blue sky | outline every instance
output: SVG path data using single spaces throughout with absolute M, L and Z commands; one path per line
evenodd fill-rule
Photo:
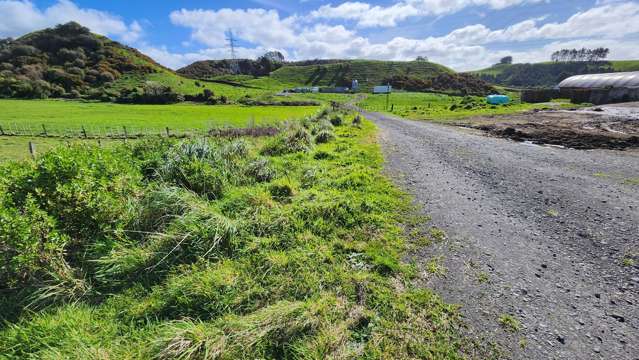
M 229 52 L 224 41 L 226 29 L 232 28 L 238 38 L 238 52 L 241 56 L 254 58 L 269 50 L 280 50 L 290 60 L 314 58 L 361 58 L 407 60 L 421 55 L 457 70 L 469 70 L 489 66 L 504 56 L 512 55 L 516 62 L 533 62 L 547 60 L 552 52 L 563 47 L 610 47 L 612 59 L 631 59 L 639 57 L 639 1 L 591 0 L 380 0 L 338 1 L 309 0 L 299 1 L 267 0 L 114 1 L 81 0 L 0 0 L 0 37 L 16 37 L 28 32 L 62 22 L 74 20 L 100 33 L 137 48 L 169 67 L 178 68 L 197 60 L 229 57 Z

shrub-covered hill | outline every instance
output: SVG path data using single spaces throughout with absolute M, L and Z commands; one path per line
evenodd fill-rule
M 227 75 L 249 75 L 257 77 L 262 76 L 267 76 L 273 71 L 280 67 L 280 64 L 274 64 L 265 59 L 264 61 L 260 59 L 256 60 L 247 59 L 231 60 L 226 59 L 224 60 L 209 60 L 199 61 L 177 70 L 177 73 L 188 78 L 199 79 L 207 79 Z
M 639 71 L 639 61 L 631 60 L 627 61 L 580 62 L 555 62 L 527 64 L 497 64 L 489 68 L 472 72 L 471 73 L 490 83 L 506 86 L 521 87 L 552 87 L 569 77 L 575 75 L 598 73 L 633 71 Z
M 78 97 L 108 88 L 125 74 L 149 74 L 168 70 L 135 49 L 128 47 L 102 36 L 93 34 L 86 28 L 73 22 L 62 25 L 28 34 L 15 40 L 9 39 L 0 40 L 0 96 L 7 97 L 39 98 L 54 97 Z

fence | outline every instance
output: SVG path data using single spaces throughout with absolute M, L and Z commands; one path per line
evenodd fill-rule
M 163 128 L 155 127 L 123 126 L 86 126 L 61 128 L 56 126 L 52 127 L 44 124 L 10 123 L 0 123 L 0 136 L 44 137 L 51 138 L 78 139 L 132 139 L 152 136 L 175 137 L 180 138 L 200 136 L 271 136 L 277 133 L 275 122 L 265 122 L 258 126 L 251 120 L 246 127 L 239 127 L 228 125 L 211 126 L 204 128 L 172 128 L 167 126 Z

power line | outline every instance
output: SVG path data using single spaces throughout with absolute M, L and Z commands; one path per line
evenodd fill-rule
M 226 34 L 226 40 L 230 49 L 231 55 L 231 59 L 236 60 L 236 56 L 235 52 L 236 42 L 237 41 L 233 33 L 232 29 L 229 28 L 229 29 Z
M 231 56 L 231 69 L 232 73 L 237 74 L 239 73 L 239 66 L 237 61 L 235 49 L 237 40 L 231 28 L 229 28 L 226 34 L 226 41 L 228 42 L 228 46 L 230 50 Z

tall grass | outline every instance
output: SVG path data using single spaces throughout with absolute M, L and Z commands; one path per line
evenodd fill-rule
M 460 358 L 473 353 L 459 335 L 460 320 L 457 311 L 429 292 L 412 286 L 413 269 L 400 261 L 407 244 L 400 223 L 407 208 L 407 198 L 381 175 L 382 158 L 375 142 L 374 125 L 364 120 L 352 126 L 354 115 L 342 113 L 340 123 L 330 124 L 331 114 L 327 112 L 286 128 L 273 139 L 162 140 L 146 141 L 109 150 L 85 147 L 57 150 L 33 162 L 7 165 L 0 170 L 0 246 L 4 262 L 0 266 L 1 318 L 6 321 L 0 331 L 0 348 L 7 359 L 40 358 L 212 359 L 264 358 L 318 359 L 323 358 L 446 358 Z M 325 140 L 317 139 L 324 130 L 332 134 Z

